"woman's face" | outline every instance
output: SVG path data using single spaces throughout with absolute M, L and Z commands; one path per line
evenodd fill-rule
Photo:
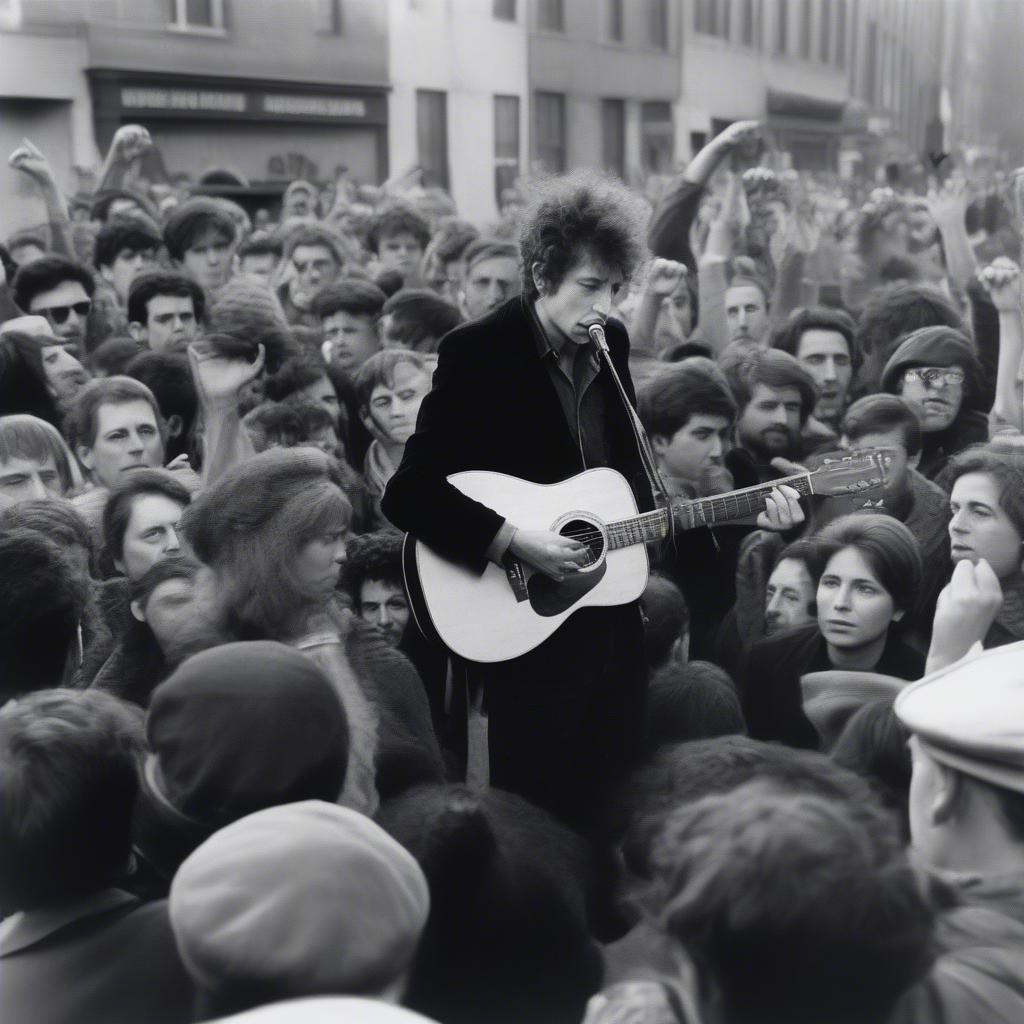
M 856 548 L 848 547 L 842 549 L 831 557 L 819 582 L 817 593 L 818 621 L 820 631 L 827 642 L 834 647 L 853 650 L 866 646 L 886 635 L 889 625 L 899 614 L 889 593 L 881 584 L 870 565 Z
M 293 567 L 295 577 L 301 589 L 312 596 L 327 599 L 335 590 L 346 555 L 346 542 L 348 534 L 348 524 L 336 526 L 307 540 L 297 551 Z
M 985 559 L 1000 580 L 1016 575 L 1021 570 L 1023 538 L 1000 504 L 1000 488 L 998 482 L 987 472 L 966 473 L 955 481 L 950 498 L 951 519 L 948 527 L 951 544 L 951 558 L 954 563 L 964 560 L 975 562 Z

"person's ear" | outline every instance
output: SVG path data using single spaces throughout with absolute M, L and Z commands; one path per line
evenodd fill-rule
M 128 326 L 129 334 L 137 343 L 142 344 L 148 343 L 148 329 L 142 324 L 136 321 L 132 321 Z
M 927 807 L 926 812 L 932 825 L 937 826 L 947 823 L 952 817 L 960 796 L 960 787 L 961 783 L 956 772 L 941 764 L 936 763 L 937 781 Z
M 95 461 L 92 448 L 80 444 L 77 448 L 77 455 L 80 462 L 87 470 L 92 471 L 95 467 Z
M 179 414 L 173 414 L 166 419 L 166 433 L 168 438 L 178 438 L 183 433 L 184 427 L 184 422 L 182 418 Z
M 893 614 L 891 621 L 894 622 L 898 622 L 902 620 L 905 614 L 905 610 L 901 609 L 896 609 Z
M 650 437 L 651 446 L 655 455 L 661 456 L 670 444 L 671 439 L 662 434 L 652 434 Z
M 531 274 L 535 287 L 540 295 L 545 294 L 546 288 L 546 283 L 543 271 L 543 265 L 539 262 L 534 262 L 531 266 Z
M 136 600 L 130 601 L 130 608 L 132 616 L 135 620 L 141 623 L 145 623 L 146 621 L 144 610 L 140 602 Z M 115 566 L 121 572 L 121 567 L 115 560 Z

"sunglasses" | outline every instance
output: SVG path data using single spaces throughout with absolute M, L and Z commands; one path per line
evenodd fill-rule
M 904 374 L 904 382 L 919 380 L 929 386 L 942 385 L 951 385 L 962 384 L 965 379 L 965 372 L 959 368 L 921 367 L 907 369 Z
M 86 300 L 63 306 L 57 306 L 36 310 L 35 314 L 44 316 L 54 324 L 61 325 L 67 321 L 72 311 L 80 318 L 87 317 L 93 307 L 91 301 Z

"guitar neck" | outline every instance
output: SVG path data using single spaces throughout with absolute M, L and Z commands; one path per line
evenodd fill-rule
M 676 517 L 676 526 L 684 530 L 747 518 L 764 510 L 767 496 L 778 486 L 785 485 L 793 487 L 803 498 L 813 493 L 811 473 L 803 473 L 762 484 L 705 498 L 682 502 L 672 506 L 672 512 Z M 669 510 L 660 509 L 608 524 L 609 548 L 616 549 L 642 543 L 651 543 L 666 539 L 669 531 Z

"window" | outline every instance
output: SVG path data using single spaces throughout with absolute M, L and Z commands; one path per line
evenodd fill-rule
M 449 188 L 447 117 L 447 98 L 444 92 L 429 90 L 417 90 L 417 133 L 418 161 L 424 171 L 424 181 L 425 185 Z
M 495 95 L 494 100 L 495 174 L 495 188 L 496 198 L 499 202 L 503 190 L 514 186 L 520 172 L 520 100 L 518 96 L 507 96 Z
M 222 31 L 224 27 L 224 19 L 223 0 L 172 0 L 171 7 L 172 25 L 179 30 L 209 30 Z
M 339 35 L 342 31 L 342 19 L 341 0 L 313 0 L 314 10 L 314 25 L 316 33 L 326 35 Z
M 663 174 L 672 171 L 673 161 L 674 129 L 672 118 L 672 108 L 670 102 L 657 101 L 641 103 L 641 163 L 645 173 Z
M 846 69 L 846 23 L 847 15 L 846 0 L 837 0 L 836 7 L 836 31 L 835 54 L 835 62 L 840 69 Z
M 818 59 L 823 63 L 828 63 L 830 59 L 831 33 L 832 25 L 831 21 L 832 7 L 827 1 L 820 6 L 819 35 L 819 50 Z
M 606 170 L 614 173 L 621 178 L 625 178 L 625 102 L 620 99 L 603 99 L 602 104 L 603 165 Z
M 538 0 L 537 13 L 537 22 L 538 28 L 543 30 L 564 32 L 564 5 L 563 0 Z
M 799 40 L 799 56 L 805 59 L 810 59 L 811 55 L 812 4 L 810 0 L 802 0 Z
M 564 172 L 567 164 L 567 153 L 565 95 L 556 93 L 536 92 L 535 97 L 535 155 L 547 172 L 554 173 Z
M 668 50 L 669 27 L 668 23 L 669 19 L 668 0 L 648 0 L 649 6 L 648 32 L 650 44 L 657 49 Z
M 730 0 L 696 0 L 694 26 L 696 31 L 702 33 L 728 39 L 730 35 L 731 21 L 731 5 Z
M 606 37 L 609 41 L 620 42 L 624 41 L 623 12 L 623 0 L 606 0 Z
M 785 56 L 788 52 L 788 25 L 789 17 L 788 0 L 777 0 L 776 43 L 776 53 Z
M 498 20 L 515 22 L 516 18 L 516 0 L 493 0 L 493 17 Z

